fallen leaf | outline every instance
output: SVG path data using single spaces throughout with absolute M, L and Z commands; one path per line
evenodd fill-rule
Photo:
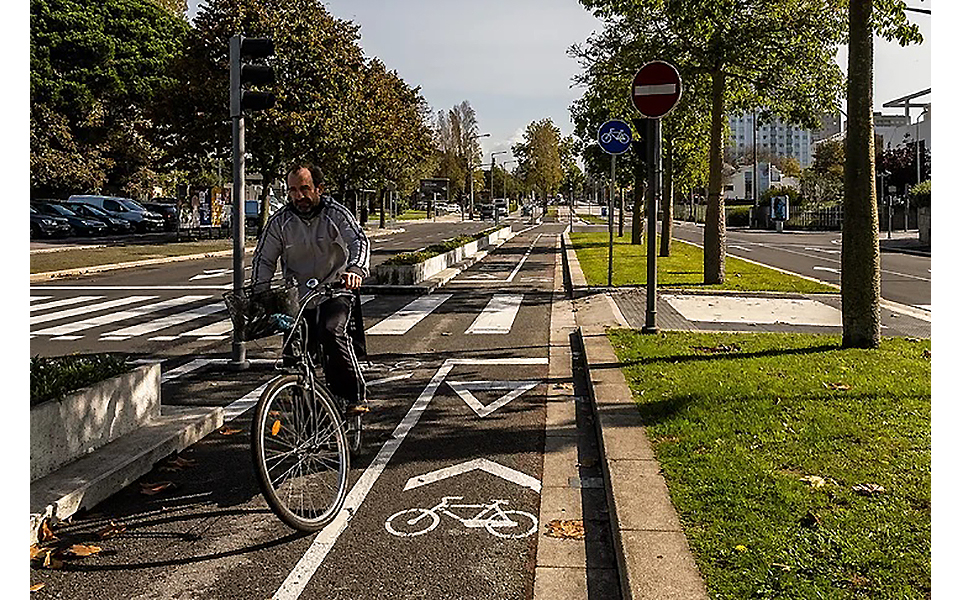
M 172 482 L 168 481 L 161 481 L 163 482 L 151 483 L 141 483 L 141 493 L 145 495 L 152 496 L 167 490 L 175 488 L 176 485 Z
M 228 436 L 242 432 L 242 430 L 240 429 L 228 427 L 224 427 L 219 430 L 220 435 Z
M 692 346 L 692 350 L 714 354 L 721 353 L 726 353 L 740 351 L 741 347 L 736 344 L 727 345 L 725 344 L 720 344 L 714 347 L 700 346 Z
M 572 539 L 576 539 L 581 540 L 585 538 L 585 534 L 582 520 L 552 520 L 547 525 L 548 531 L 544 534 L 555 538 Z
M 271 430 L 271 435 L 273 436 L 277 436 L 281 428 L 281 424 L 280 420 L 276 420 L 273 424 Z
M 37 544 L 33 544 L 30 548 L 30 560 L 39 560 L 41 557 L 50 552 L 53 551 L 53 547 L 47 547 L 41 546 Z
M 812 475 L 800 478 L 800 481 L 807 482 L 811 488 L 821 488 L 825 486 L 826 482 L 823 478 L 819 476 Z
M 736 551 L 741 552 L 745 552 L 748 550 L 746 546 L 742 545 L 736 545 L 735 548 Z
M 63 562 L 55 557 L 52 550 L 46 553 L 43 563 L 43 568 L 55 569 L 59 569 L 63 567 Z
M 102 550 L 101 547 L 90 545 L 74 544 L 64 550 L 64 553 L 77 557 L 84 557 L 98 553 Z
M 932 355 L 930 350 L 924 350 L 922 353 L 923 358 L 928 359 L 930 359 Z
M 771 567 L 777 567 L 781 569 L 781 570 L 785 572 L 789 572 L 792 568 L 789 566 L 785 564 L 777 563 L 773 563 L 772 562 Z
M 49 525 L 49 518 L 42 520 L 39 530 L 38 537 L 39 542 L 49 542 L 58 540 L 57 536 L 54 534 Z
M 45 586 L 44 583 L 38 583 L 30 586 L 30 592 L 35 592 L 41 589 Z
M 847 384 L 843 383 L 825 383 L 824 381 L 823 386 L 829 390 L 850 390 L 851 387 Z
M 873 495 L 882 494 L 886 492 L 883 486 L 872 483 L 868 483 L 866 484 L 859 484 L 852 487 L 852 489 L 855 493 L 868 496 Z
M 105 539 L 113 537 L 118 535 L 126 531 L 126 527 L 112 522 L 108 527 L 101 530 L 97 533 L 100 539 Z

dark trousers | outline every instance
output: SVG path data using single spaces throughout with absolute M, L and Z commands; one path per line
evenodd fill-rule
M 347 401 L 348 405 L 362 403 L 365 399 L 365 384 L 354 346 L 354 342 L 348 329 L 351 321 L 351 310 L 354 303 L 354 296 L 340 295 L 326 300 L 317 307 L 306 309 L 304 313 L 304 319 L 307 325 L 307 348 L 314 357 L 320 357 L 319 352 L 323 352 L 324 373 L 330 391 L 335 395 Z

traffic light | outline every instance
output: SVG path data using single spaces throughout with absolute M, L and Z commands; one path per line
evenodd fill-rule
M 273 107 L 276 101 L 275 93 L 270 92 L 256 91 L 244 89 L 248 85 L 259 86 L 272 84 L 276 78 L 272 66 L 260 64 L 245 64 L 244 59 L 262 60 L 274 55 L 274 41 L 270 38 L 254 38 L 237 35 L 232 37 L 230 41 L 230 107 L 231 117 L 241 117 L 245 111 L 254 111 L 267 109 Z

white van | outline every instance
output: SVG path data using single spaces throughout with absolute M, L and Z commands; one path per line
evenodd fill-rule
M 162 230 L 164 225 L 163 218 L 160 214 L 149 211 L 133 199 L 109 196 L 89 195 L 71 195 L 67 201 L 96 206 L 112 216 L 128 220 L 135 225 L 136 229 L 139 233 L 158 231 Z

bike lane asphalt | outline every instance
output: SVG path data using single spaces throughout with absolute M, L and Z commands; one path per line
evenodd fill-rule
M 207 598 L 283 598 L 532 597 L 539 539 L 543 545 L 544 459 L 546 404 L 554 369 L 548 369 L 556 233 L 538 243 L 533 233 L 515 240 L 463 278 L 452 304 L 442 307 L 406 336 L 373 338 L 368 379 L 377 407 L 365 423 L 365 451 L 355 463 L 352 475 L 354 513 L 341 534 L 309 536 L 291 531 L 270 513 L 258 492 L 249 459 L 249 410 L 180 455 L 189 466 L 164 472 L 162 465 L 139 482 L 174 481 L 175 487 L 147 497 L 138 482 L 57 533 L 78 542 L 103 544 L 104 551 L 94 561 L 71 562 L 63 572 L 43 571 L 32 576 L 49 584 L 35 598 L 68 594 L 78 598 L 180 597 Z M 505 280 L 512 274 L 523 295 L 511 334 L 464 334 L 490 294 L 471 295 L 478 273 Z M 258 395 L 240 391 L 225 365 L 210 362 L 183 379 L 178 389 L 182 400 L 238 397 L 250 405 Z M 430 521 L 438 514 L 439 525 L 425 533 L 406 536 L 395 513 L 420 508 Z M 562 451 L 572 441 L 554 438 L 553 445 Z M 488 288 L 499 290 L 515 282 L 490 282 Z M 269 377 L 269 365 L 255 365 L 265 379 Z M 525 526 L 529 515 L 537 520 L 534 529 Z M 518 261 L 527 261 L 526 269 L 515 271 Z M 119 532 L 103 537 L 112 527 Z

